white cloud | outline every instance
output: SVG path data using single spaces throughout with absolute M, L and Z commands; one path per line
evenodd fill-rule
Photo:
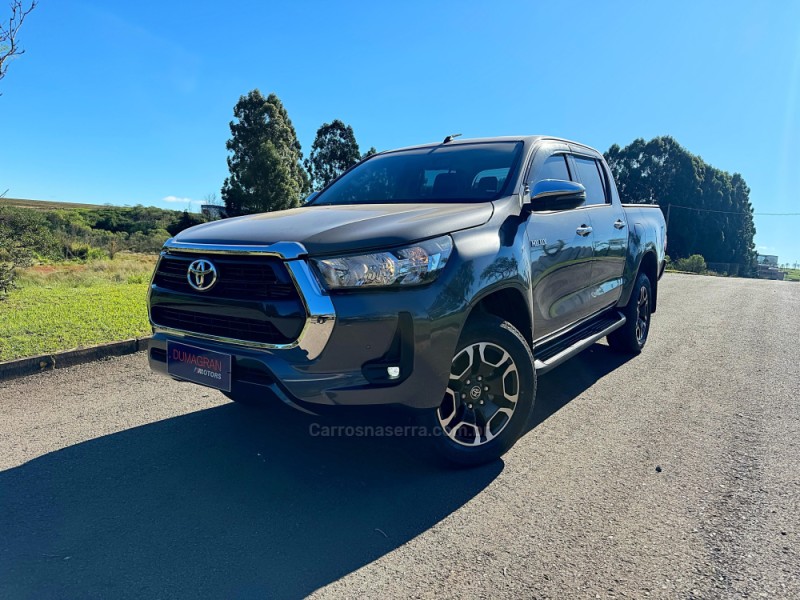
M 188 197 L 182 197 L 171 195 L 162 198 L 162 201 L 167 203 L 180 205 L 181 208 L 189 207 L 190 211 L 191 210 L 199 211 L 201 205 L 205 202 L 201 200 L 195 200 Z

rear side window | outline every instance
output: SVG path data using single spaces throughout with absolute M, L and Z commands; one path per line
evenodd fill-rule
M 586 205 L 606 204 L 606 190 L 604 181 L 599 170 L 599 166 L 596 160 L 582 157 L 575 156 L 574 159 L 578 176 L 581 184 L 586 188 Z
M 533 181 L 540 181 L 546 179 L 550 179 L 570 181 L 571 180 L 566 158 L 566 156 L 561 154 L 549 156 L 533 175 Z

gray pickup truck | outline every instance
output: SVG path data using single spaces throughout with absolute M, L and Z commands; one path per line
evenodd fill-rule
M 605 336 L 613 349 L 636 354 L 644 348 L 658 297 L 658 282 L 665 266 L 666 226 L 658 206 L 622 205 L 613 179 L 601 153 L 584 145 L 552 137 L 528 136 L 465 140 L 448 137 L 442 142 L 380 153 L 357 164 L 297 209 L 221 220 L 188 229 L 165 243 L 149 291 L 149 310 L 154 336 L 149 352 L 150 367 L 171 377 L 219 389 L 236 402 L 266 404 L 279 401 L 308 410 L 316 405 L 402 405 L 416 409 L 427 444 L 452 464 L 475 465 L 500 457 L 523 433 L 534 405 L 537 377 Z

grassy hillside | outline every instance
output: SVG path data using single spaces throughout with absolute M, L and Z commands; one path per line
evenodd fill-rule
M 176 211 L 144 206 L 124 207 L 96 206 L 79 208 L 75 205 L 35 201 L 2 199 L 0 203 L 0 262 L 12 262 L 24 266 L 32 261 L 56 261 L 68 259 L 88 259 L 110 257 L 121 251 L 141 252 L 158 252 L 166 239 L 189 227 L 204 221 L 202 216 L 186 211 Z M 25 260 L 12 260 L 12 254 L 18 257 L 25 254 Z
M 8 198 L 0 198 L 0 207 L 4 206 L 8 206 L 20 208 L 28 208 L 36 210 L 84 209 L 92 209 L 115 208 L 107 204 L 106 206 L 93 204 L 63 202 L 37 200 Z

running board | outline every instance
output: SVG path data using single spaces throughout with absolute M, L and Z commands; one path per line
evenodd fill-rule
M 602 338 L 624 325 L 626 321 L 626 317 L 620 313 L 616 314 L 592 323 L 572 333 L 561 340 L 557 340 L 534 350 L 535 355 L 542 357 L 534 359 L 534 365 L 538 375 L 544 374 L 587 348 Z

